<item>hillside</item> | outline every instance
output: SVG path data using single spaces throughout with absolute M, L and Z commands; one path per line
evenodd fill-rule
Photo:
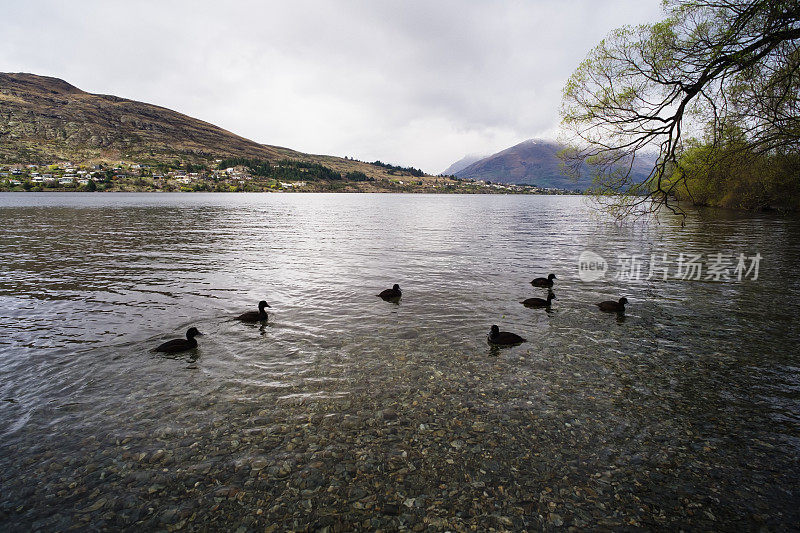
M 448 168 L 441 172 L 442 175 L 454 175 L 458 172 L 464 169 L 470 165 L 484 158 L 486 156 L 468 155 L 450 165 Z
M 456 177 L 502 183 L 531 184 L 546 188 L 573 189 L 586 190 L 591 184 L 586 177 L 577 182 L 563 173 L 558 155 L 563 146 L 551 141 L 531 139 L 479 160 L 456 172 Z M 642 180 L 649 170 L 648 161 L 637 164 L 635 175 Z
M 152 163 L 181 161 L 185 163 L 211 163 L 215 158 L 240 157 L 272 161 L 285 159 L 323 164 L 339 173 L 362 172 L 370 177 L 388 179 L 392 176 L 403 175 L 368 163 L 330 156 L 305 154 L 287 148 L 260 144 L 208 123 L 159 106 L 108 95 L 88 93 L 60 79 L 23 73 L 0 73 L 0 162 L 40 164 L 63 160 L 91 163 L 103 161 L 122 161 Z
M 540 140 L 528 140 L 477 161 L 455 173 L 458 178 L 468 178 L 503 183 L 518 183 L 533 184 L 543 187 L 566 189 L 586 188 L 586 184 L 575 182 L 563 174 L 560 167 L 560 161 L 557 155 L 561 148 L 557 143 Z

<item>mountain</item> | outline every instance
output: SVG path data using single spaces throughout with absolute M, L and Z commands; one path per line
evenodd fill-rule
M 468 155 L 452 164 L 440 174 L 447 176 L 453 175 L 467 167 L 472 164 L 484 158 L 486 156 L 472 155 Z
M 85 162 L 100 161 L 173 162 L 177 159 L 189 163 L 209 163 L 218 158 L 242 157 L 275 161 L 285 159 L 322 164 L 341 173 L 357 171 L 376 177 L 386 177 L 391 173 L 385 168 L 358 161 L 330 156 L 306 154 L 282 147 L 260 144 L 208 123 L 159 106 L 108 95 L 87 93 L 61 79 L 22 73 L 0 73 L 0 161 L 19 163 L 47 163 L 64 160 Z
M 562 148 L 559 144 L 550 141 L 530 139 L 477 161 L 455 173 L 456 177 L 504 183 L 533 184 L 543 187 L 567 189 L 585 188 L 586 184 L 575 182 L 563 173 L 560 167 L 560 160 L 557 155 Z
M 60 79 L 29 74 L 0 74 L 0 150 L 6 154 L 26 153 L 30 158 L 55 159 L 83 159 L 107 156 L 112 158 L 141 157 L 158 159 L 184 156 L 192 160 L 210 158 L 222 154 L 226 155 L 270 159 L 292 155 L 289 150 L 259 144 L 210 124 L 162 107 L 113 96 L 87 93 Z
M 558 154 L 564 147 L 555 142 L 545 140 L 531 139 L 479 160 L 456 172 L 456 177 L 504 183 L 529 184 L 547 188 L 570 189 L 584 190 L 592 184 L 583 176 L 579 182 L 564 174 Z M 644 179 L 652 166 L 652 160 L 642 160 L 635 166 L 634 175 L 635 179 Z

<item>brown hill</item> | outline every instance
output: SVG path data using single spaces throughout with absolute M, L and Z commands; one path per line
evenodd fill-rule
M 551 187 L 567 189 L 583 188 L 584 184 L 579 184 L 567 177 L 561 169 L 558 154 L 562 147 L 556 143 L 548 141 L 531 139 L 484 158 L 456 172 L 456 176 L 463 178 L 479 179 L 502 183 L 518 183 L 533 184 L 543 187 Z
M 185 162 L 206 163 L 216 158 L 243 157 L 271 160 L 289 159 L 320 163 L 340 172 L 360 171 L 377 178 L 387 175 L 386 169 L 366 163 L 336 157 L 306 154 L 286 148 L 260 144 L 208 123 L 159 106 L 113 96 L 88 93 L 60 79 L 23 73 L 0 73 L 0 161 L 19 163 L 45 163 L 61 160 L 86 162 L 102 161 L 172 162 L 179 159 Z

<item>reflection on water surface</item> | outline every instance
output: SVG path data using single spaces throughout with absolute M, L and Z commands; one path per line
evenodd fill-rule
M 404 527 L 533 529 L 560 525 L 718 528 L 721 522 L 780 527 L 797 522 L 800 375 L 798 359 L 800 288 L 793 280 L 800 253 L 798 220 L 716 211 L 692 211 L 685 227 L 667 216 L 658 224 L 619 227 L 599 219 L 578 197 L 259 194 L 0 194 L 0 463 L 3 473 L 0 519 L 10 529 L 56 529 L 90 524 L 101 528 L 212 527 L 221 525 L 393 529 Z M 762 254 L 759 279 L 739 282 L 578 280 L 577 257 L 589 249 L 611 262 L 626 254 Z M 182 336 L 190 325 L 205 333 L 196 352 L 169 357 L 148 352 L 163 340 Z M 547 294 L 528 282 L 553 271 L 558 275 L 551 311 L 521 306 L 522 299 Z M 520 347 L 493 350 L 485 341 L 491 323 L 529 339 Z M 267 325 L 246 325 L 231 319 L 265 298 L 272 307 Z M 624 295 L 630 300 L 625 318 L 599 313 L 594 303 Z M 374 295 L 397 282 L 404 291 L 399 305 Z

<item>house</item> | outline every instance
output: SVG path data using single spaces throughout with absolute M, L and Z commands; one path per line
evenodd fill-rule
M 224 172 L 230 175 L 242 175 L 247 174 L 247 173 L 249 169 L 245 166 L 239 165 L 240 166 L 230 167 L 225 169 Z

